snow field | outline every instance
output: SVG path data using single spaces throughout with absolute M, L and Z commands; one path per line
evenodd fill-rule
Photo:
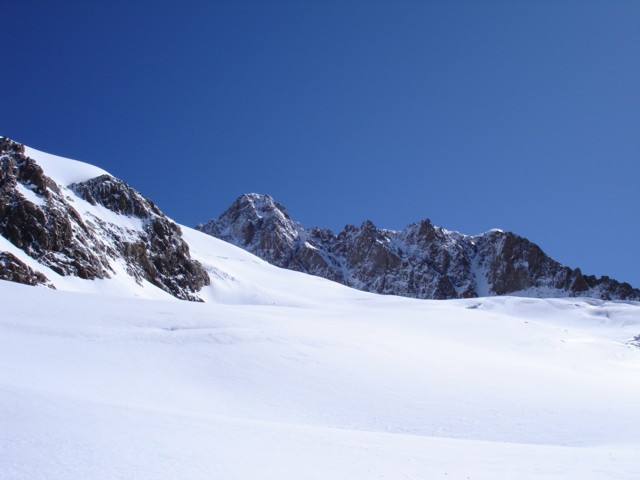
M 0 443 L 0 478 L 221 478 L 228 479 L 503 478 L 638 479 L 640 372 L 640 350 L 624 343 L 640 331 L 639 305 L 588 301 L 499 298 L 438 302 L 366 295 L 337 286 L 333 301 L 321 290 L 317 304 L 303 297 L 290 305 L 251 304 L 247 305 L 203 304 L 54 291 L 1 282 L 0 296 L 4 309 L 0 327 Z M 291 272 L 236 259 L 243 268 L 267 269 L 287 277 Z
M 323 279 L 273 267 L 243 250 L 192 229 L 181 227 L 192 254 L 208 270 L 212 284 L 198 293 L 206 303 L 181 302 L 149 283 L 136 284 L 123 263 L 114 261 L 112 278 L 92 282 L 58 275 L 0 237 L 0 247 L 46 275 L 59 291 L 0 282 L 0 479 L 239 479 L 451 479 L 584 479 L 638 480 L 640 470 L 640 348 L 627 342 L 640 334 L 640 304 L 569 298 L 548 300 L 502 297 L 449 301 L 425 301 L 368 294 Z M 107 173 L 97 167 L 31 150 L 27 151 L 61 187 Z M 139 221 L 90 204 L 65 191 L 87 223 L 99 218 L 124 232 L 143 228 Z M 23 194 L 39 202 L 36 193 L 24 190 Z

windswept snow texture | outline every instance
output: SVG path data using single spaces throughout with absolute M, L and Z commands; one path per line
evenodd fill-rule
M 212 284 L 200 292 L 209 303 L 151 300 L 49 290 L 0 281 L 0 365 L 0 479 L 238 479 L 516 479 L 586 479 L 637 480 L 640 475 L 640 350 L 634 342 L 640 333 L 640 304 L 574 299 L 545 300 L 504 297 L 442 301 L 418 300 L 359 292 L 320 278 L 276 268 L 237 248 L 193 230 L 184 231 L 194 254 L 212 276 Z

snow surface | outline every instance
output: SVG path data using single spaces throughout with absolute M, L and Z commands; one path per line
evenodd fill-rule
M 0 250 L 9 251 L 53 281 L 58 291 L 0 281 L 0 479 L 349 479 L 640 479 L 640 349 L 627 342 L 640 334 L 640 303 L 608 302 L 585 299 L 536 299 L 501 297 L 445 301 L 418 300 L 365 293 L 320 278 L 274 267 L 241 249 L 186 227 L 181 227 L 193 257 L 203 263 L 212 280 L 199 294 L 207 303 L 181 302 L 149 283 L 137 284 L 117 262 L 111 279 L 90 281 L 58 276 L 0 236 Z M 26 149 L 61 186 L 107 173 L 95 167 Z M 143 228 L 139 221 L 84 202 L 69 190 L 65 191 L 85 221 L 100 219 L 124 231 Z
M 38 165 L 44 170 L 45 174 L 63 186 L 67 186 L 73 183 L 83 182 L 102 175 L 110 175 L 109 173 L 100 168 L 90 164 L 58 156 L 47 153 L 25 146 L 25 155 L 35 160 Z
M 0 365 L 0 479 L 178 479 L 284 479 L 446 478 L 451 479 L 637 479 L 640 474 L 640 349 L 625 343 L 640 332 L 640 305 L 575 299 L 540 300 L 504 297 L 449 301 L 424 301 L 364 294 L 330 282 L 273 267 L 212 239 L 220 271 L 233 271 L 234 278 L 213 282 L 228 287 L 219 293 L 222 303 L 199 304 L 174 300 L 150 300 L 50 290 L 0 282 Z
M 16 185 L 18 192 L 33 204 L 41 206 L 45 205 L 45 200 L 37 194 L 32 190 L 28 188 L 21 183 L 17 183 Z

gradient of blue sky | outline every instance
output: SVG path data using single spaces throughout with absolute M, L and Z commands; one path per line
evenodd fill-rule
M 560 261 L 589 273 L 606 274 L 640 287 L 640 221 L 640 1 L 374 1 L 48 2 L 2 0 L 2 101 L 0 132 L 41 150 L 94 163 L 134 185 L 180 223 L 192 225 L 218 215 L 242 192 L 270 193 L 306 226 L 317 225 L 337 229 L 369 219 L 381 227 L 399 228 L 424 217 L 438 225 L 472 234 L 497 226 L 527 236 Z

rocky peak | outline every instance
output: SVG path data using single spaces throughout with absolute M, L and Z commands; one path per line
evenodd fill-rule
M 407 238 L 411 237 L 417 239 L 415 240 L 422 239 L 429 241 L 433 240 L 436 234 L 436 229 L 429 219 L 425 219 L 418 222 L 415 222 L 411 224 L 405 229 Z
M 289 221 L 291 220 L 284 206 L 277 202 L 270 195 L 263 195 L 255 193 L 241 195 L 223 215 L 235 211 L 239 211 L 243 212 L 247 215 L 256 219 L 261 218 L 275 217 Z
M 291 251 L 295 250 L 296 246 L 300 239 L 300 233 L 303 229 L 299 223 L 292 221 L 284 207 L 268 195 L 262 195 L 253 193 L 243 195 L 237 198 L 227 210 L 217 219 L 213 219 L 204 224 L 199 224 L 195 228 L 218 238 L 233 243 L 237 239 L 250 251 L 254 252 L 262 251 L 267 252 L 272 263 L 284 267 L 288 265 L 291 258 Z
M 537 245 L 515 234 L 495 229 L 476 236 L 469 236 L 435 226 L 427 219 L 412 224 L 401 231 L 380 229 L 367 219 L 360 227 L 348 225 L 336 235 L 329 230 L 315 227 L 307 230 L 291 219 L 284 208 L 269 196 L 252 194 L 240 197 L 220 218 L 195 228 L 241 247 L 276 265 L 320 276 L 367 291 L 421 298 L 463 298 L 479 296 L 515 294 L 533 296 L 591 296 L 608 299 L 640 299 L 640 290 L 606 277 L 585 276 L 577 269 L 573 270 L 548 257 Z

